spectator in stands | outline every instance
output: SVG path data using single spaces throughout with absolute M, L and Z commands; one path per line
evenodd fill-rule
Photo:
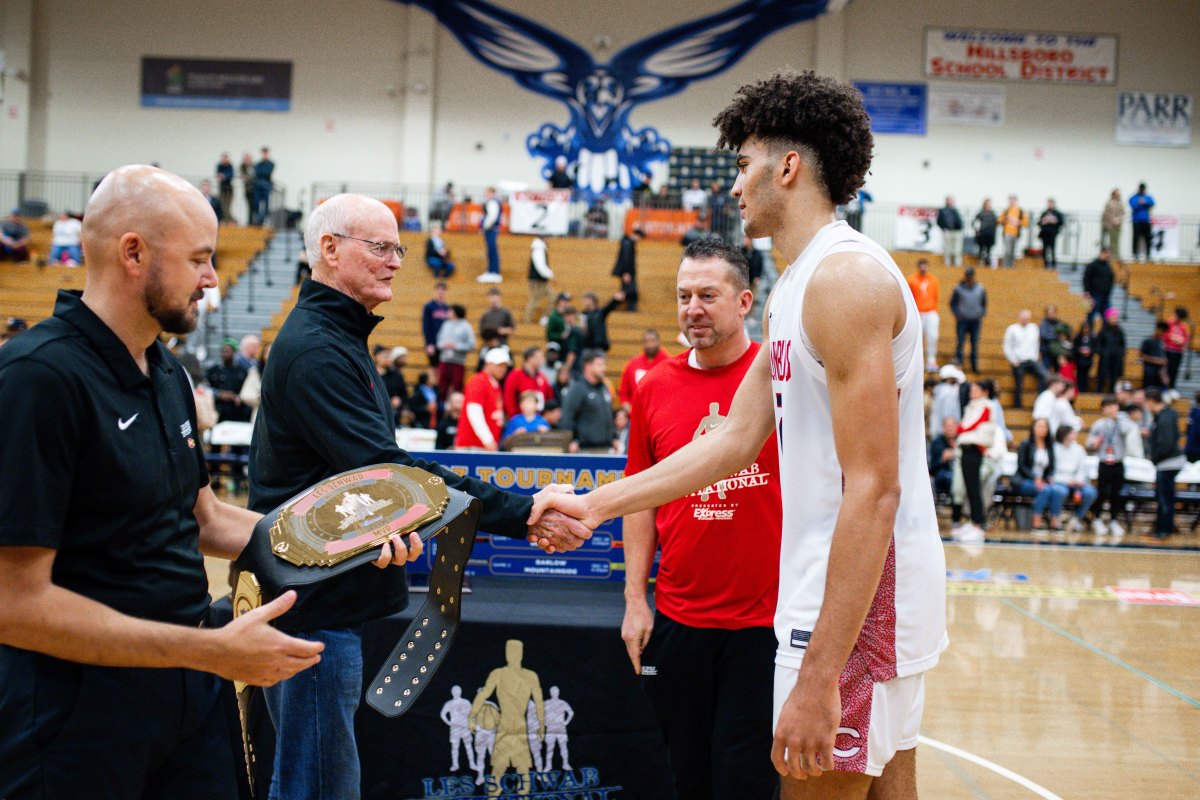
M 1069 518 L 1064 527 L 1067 532 L 1078 532 L 1084 529 L 1083 521 L 1097 497 L 1097 490 L 1091 484 L 1088 478 L 1087 453 L 1084 447 L 1077 442 L 1078 429 L 1073 425 L 1062 425 L 1056 431 L 1054 452 L 1055 466 L 1054 483 L 1065 488 L 1075 507 L 1075 514 Z
M 614 428 L 616 439 L 614 453 L 622 455 L 627 453 L 628 449 L 628 438 L 630 431 L 630 413 L 623 408 L 619 407 L 613 412 Z
M 956 366 L 952 364 L 946 364 L 941 367 L 939 371 L 940 382 L 933 388 L 929 423 L 928 428 L 930 432 L 942 430 L 942 421 L 948 417 L 959 421 L 962 417 L 963 407 L 960 397 L 960 387 L 966 380 L 962 371 Z
M 544 349 L 545 361 L 539 369 L 539 373 L 545 378 L 549 385 L 553 388 L 559 368 L 561 365 L 561 346 L 556 342 L 548 342 Z
M 8 219 L 0 223 L 0 262 L 7 259 L 17 262 L 29 261 L 29 246 L 31 239 L 29 228 L 24 222 L 20 210 L 14 208 Z
M 271 160 L 269 148 L 263 146 L 260 152 L 261 156 L 259 161 L 254 164 L 253 208 L 253 225 L 263 225 L 267 221 L 270 211 L 270 198 L 273 186 L 273 174 L 276 164 Z
M 247 370 L 252 368 L 257 365 L 262 346 L 261 338 L 254 334 L 246 334 L 240 341 L 238 347 L 238 351 L 235 358 L 237 364 Z
M 1098 359 L 1097 391 L 1110 393 L 1116 391 L 1116 385 L 1123 375 L 1126 346 L 1125 333 L 1119 322 L 1120 313 L 1117 309 L 1109 307 L 1104 314 L 1104 322 L 1097 336 L 1095 349 Z
M 430 215 L 430 221 L 436 220 L 444 224 L 448 221 L 455 203 L 455 192 L 453 182 L 447 182 L 441 190 L 435 193 L 431 206 Z
M 1014 488 L 1019 495 L 1033 498 L 1033 513 L 1032 524 L 1035 534 L 1046 530 L 1048 513 L 1048 525 L 1051 530 L 1060 530 L 1059 517 L 1068 489 L 1054 481 L 1056 467 L 1054 441 L 1049 432 L 1049 422 L 1045 419 L 1034 419 L 1029 436 L 1018 448 L 1017 472 L 1014 481 Z
M 693 242 L 707 237 L 713 235 L 708 229 L 708 216 L 706 211 L 701 211 L 698 215 L 696 223 L 691 226 L 684 234 L 679 243 L 685 248 Z
M 748 262 L 748 271 L 750 282 L 750 290 L 757 295 L 764 268 L 764 260 L 762 252 L 754 246 L 753 240 L 748 236 L 743 236 L 742 252 Z
M 538 413 L 542 395 L 535 391 L 525 391 L 520 395 L 518 414 L 512 416 L 507 422 L 504 428 L 502 440 L 506 440 L 511 436 L 518 433 L 531 433 L 546 432 L 550 430 L 550 424 Z
M 1089 323 L 1094 318 L 1102 319 L 1110 306 L 1111 294 L 1115 280 L 1115 276 L 1111 263 L 1112 251 L 1107 247 L 1102 247 L 1097 258 L 1090 262 L 1085 269 L 1082 284 L 1083 292 L 1092 302 L 1092 308 L 1088 316 Z
M 255 207 L 254 203 L 255 195 L 254 187 L 255 175 L 255 167 L 252 155 L 248 152 L 244 152 L 239 168 L 239 173 L 242 183 L 244 196 L 247 206 L 247 225 L 255 224 L 253 218 Z
M 978 249 L 978 265 L 983 266 L 995 266 L 992 262 L 991 251 L 995 244 L 998 224 L 998 218 L 992 207 L 991 198 L 984 198 L 981 209 L 975 216 L 973 222 L 973 228 Z
M 515 319 L 511 311 L 503 305 L 501 290 L 495 286 L 491 286 L 487 292 L 487 308 L 480 317 L 479 325 L 480 335 L 484 348 L 489 348 L 499 346 L 507 346 L 509 338 L 514 332 L 516 327 Z
M 1058 418 L 1060 411 L 1056 401 L 1066 392 L 1067 381 L 1059 376 L 1052 376 L 1048 381 L 1045 389 L 1036 397 L 1032 411 L 1032 419 L 1045 419 L 1049 421 L 1051 430 L 1056 430 L 1064 421 Z
M 670 355 L 661 349 L 661 341 L 658 331 L 649 328 L 642 334 L 642 352 L 628 362 L 623 370 L 618 392 L 621 404 L 627 411 L 631 410 L 633 400 L 637 385 L 649 370 L 658 364 L 670 358 Z
M 562 410 L 557 400 L 549 400 L 543 410 L 543 416 L 551 427 L 551 430 L 561 430 L 561 422 Z
M 1081 394 L 1090 391 L 1090 375 L 1095 355 L 1095 336 L 1093 324 L 1089 315 L 1081 323 L 1072 343 L 1071 358 L 1075 368 L 1075 380 Z
M 730 199 L 727 191 L 723 189 L 719 181 L 714 179 L 709 183 L 709 200 L 708 213 L 711 233 L 725 239 L 730 220 Z
M 0 344 L 10 341 L 28 329 L 28 325 L 25 319 L 11 317 L 7 319 L 3 338 L 0 340 Z
M 1010 195 L 1008 199 L 1008 207 L 1000 214 L 998 222 L 1002 229 L 1004 248 L 1003 264 L 1007 268 L 1012 268 L 1015 264 L 1020 236 L 1023 229 L 1029 226 L 1028 214 L 1019 206 L 1016 195 Z
M 554 391 L 550 382 L 541 370 L 545 362 L 544 352 L 537 345 L 525 348 L 521 368 L 510 370 L 504 382 L 504 409 L 506 416 L 511 418 L 520 415 L 520 405 L 519 398 L 527 392 L 533 392 L 538 400 L 535 410 L 542 410 L 548 400 L 554 399 Z
M 1078 396 L 1077 388 L 1073 381 L 1064 378 L 1064 388 L 1062 394 L 1058 396 L 1055 402 L 1054 410 L 1050 418 L 1054 430 L 1063 425 L 1067 425 L 1078 429 L 1082 428 L 1083 422 L 1076 412 L 1074 404 Z
M 938 304 L 939 298 L 939 283 L 936 275 L 929 272 L 929 261 L 925 258 L 919 258 L 916 265 L 916 271 L 908 276 L 907 282 L 915 300 L 920 317 L 925 351 L 926 364 L 925 368 L 927 372 L 936 372 L 938 367 L 936 358 L 939 326 Z
M 468 381 L 464 390 L 464 420 L 459 424 L 455 440 L 455 450 L 481 450 L 498 451 L 504 423 L 502 381 L 511 365 L 511 359 L 507 347 L 495 347 L 487 351 L 482 368 Z
M 51 264 L 62 264 L 69 267 L 79 266 L 83 259 L 81 243 L 82 229 L 82 222 L 65 211 L 60 213 L 52 228 L 50 259 Z
M 1188 310 L 1181 306 L 1175 308 L 1174 316 L 1168 321 L 1168 328 L 1164 341 L 1164 348 L 1167 361 L 1167 380 L 1166 385 L 1173 390 L 1178 390 L 1178 375 L 1185 351 L 1190 346 L 1192 333 L 1188 321 Z
M 462 391 L 464 387 L 466 358 L 476 349 L 476 339 L 471 325 L 466 319 L 466 308 L 459 304 L 452 304 L 450 308 L 450 317 L 442 324 L 437 336 L 437 347 L 439 355 L 439 369 L 438 392 L 440 398 L 445 398 L 453 391 Z
M 436 426 L 438 419 L 437 376 L 437 369 L 431 367 L 420 374 L 412 392 L 408 397 L 405 406 L 413 416 L 413 427 L 428 429 Z
M 583 366 L 581 356 L 584 350 L 584 329 L 577 309 L 572 305 L 568 305 L 563 312 L 565 323 L 565 335 L 562 352 L 563 358 L 563 365 L 569 372 L 572 378 L 576 378 L 581 375 Z
M 864 218 L 866 205 L 873 201 L 873 196 L 864 189 L 860 188 L 854 195 L 846 205 L 844 209 L 845 219 L 850 227 L 857 231 L 861 232 Z
M 225 209 L 218 197 L 213 194 L 213 188 L 210 181 L 205 180 L 200 183 L 199 189 L 201 193 L 208 202 L 216 217 L 219 223 L 225 222 L 227 218 Z
M 527 323 L 543 319 L 543 314 L 550 310 L 542 311 L 543 307 L 549 307 L 550 283 L 555 277 L 548 264 L 546 243 L 540 236 L 535 236 L 530 243 L 530 261 L 528 273 L 528 297 L 523 319 Z
M 970 510 L 970 521 L 961 525 L 953 525 L 951 533 L 954 540 L 961 542 L 980 542 L 984 540 L 985 508 L 981 485 L 981 468 L 985 452 L 994 445 L 996 432 L 986 391 L 980 383 L 974 382 L 969 385 L 969 400 L 957 430 L 957 441 L 959 448 L 960 466 Z M 956 513 L 952 507 L 952 522 L 961 521 L 961 505 Z
M 1155 205 L 1155 199 L 1147 193 L 1145 183 L 1140 183 L 1136 194 L 1129 199 L 1133 232 L 1132 243 L 1132 251 L 1135 261 L 1146 261 L 1150 259 L 1151 238 L 1152 234 L 1151 213 Z
M 235 339 L 226 339 L 222 342 L 220 363 L 212 366 L 207 372 L 208 383 L 216 394 L 216 405 L 219 421 L 228 421 L 245 422 L 250 420 L 251 409 L 245 407 L 240 398 L 240 391 L 247 377 L 248 369 L 236 361 Z
M 498 243 L 498 235 L 501 223 L 502 207 L 493 187 L 487 187 L 485 191 L 481 227 L 484 237 L 487 254 L 487 271 L 477 277 L 478 281 L 484 283 L 498 283 L 502 281 Z
M 398 423 L 401 409 L 407 397 L 407 390 L 402 373 L 393 366 L 391 355 L 393 349 L 381 344 L 373 346 L 372 353 L 375 364 L 376 372 L 387 391 L 393 411 L 394 422 Z M 408 352 L 403 348 L 395 348 L 399 350 L 404 350 L 404 357 Z
M 1038 221 L 1039 230 L 1038 235 L 1042 243 L 1044 265 L 1044 269 L 1057 269 L 1056 241 L 1065 223 L 1064 215 L 1057 210 L 1055 202 L 1052 198 L 1047 200 L 1047 207 L 1040 215 Z
M 974 267 L 966 267 L 962 281 L 953 290 L 950 302 L 950 308 L 956 319 L 956 346 L 955 359 L 958 364 L 965 365 L 963 348 L 964 340 L 969 337 L 971 346 L 970 361 L 972 372 L 978 374 L 978 340 L 982 322 L 987 312 L 987 294 L 983 286 L 976 281 Z
M 611 346 L 607 330 L 607 317 L 624 301 L 624 295 L 618 291 L 603 307 L 599 306 L 596 294 L 592 292 L 587 292 L 582 295 L 583 308 L 582 313 L 582 345 L 584 349 L 598 349 L 607 353 Z
M 568 170 L 568 161 L 565 156 L 559 155 L 555 159 L 552 171 L 548 178 L 548 186 L 552 189 L 571 189 L 574 185 L 574 181 Z
M 1044 367 L 1048 373 L 1057 371 L 1060 356 L 1069 352 L 1071 345 L 1069 326 L 1060 320 L 1056 305 L 1051 304 L 1046 306 L 1043 319 L 1039 324 L 1039 353 Z
M 607 238 L 609 225 L 609 215 L 605 205 L 605 198 L 602 196 L 595 199 L 588 208 L 585 217 L 585 223 L 584 236 L 588 238 Z
M 1153 416 L 1153 422 L 1148 440 L 1149 458 L 1156 466 L 1156 499 L 1157 511 L 1155 529 L 1155 538 L 1162 539 L 1175 533 L 1176 479 L 1180 471 L 1187 466 L 1187 461 L 1179 445 L 1180 433 L 1177 413 L 1171 405 L 1165 402 L 1161 388 L 1146 389 L 1146 403 Z
M 582 375 L 572 381 L 564 394 L 562 402 L 562 428 L 573 431 L 573 439 L 570 445 L 570 452 L 612 453 L 615 447 L 612 395 L 604 380 L 607 362 L 603 351 L 587 350 L 581 355 Z
M 556 297 L 553 309 L 547 317 L 546 326 L 546 334 L 547 342 L 557 344 L 559 348 L 559 353 L 561 357 L 567 336 L 566 310 L 570 306 L 571 296 L 568 292 L 560 292 Z
M 425 251 L 425 261 L 435 278 L 448 278 L 454 273 L 456 266 L 450 259 L 450 252 L 444 240 L 442 223 L 431 221 Z
M 1143 388 L 1160 388 L 1168 384 L 1169 380 L 1167 373 L 1167 357 L 1164 345 L 1164 341 L 1170 326 L 1164 320 L 1156 322 L 1154 335 L 1146 338 L 1141 344 L 1139 352 L 1139 360 L 1143 367 Z
M 239 397 L 244 405 L 251 409 L 250 423 L 255 423 L 261 398 L 261 377 L 264 372 L 270 349 L 270 343 L 261 346 L 259 350 L 259 358 L 249 367 L 246 378 L 239 393 Z
M 1002 441 L 999 441 L 999 446 L 1002 450 L 1007 451 L 1007 444 L 1013 440 L 1013 434 L 1007 426 L 1003 406 L 1000 400 L 1000 388 L 994 379 L 988 378 L 979 381 L 988 398 L 988 404 L 992 411 L 991 420 L 996 426 L 1002 436 Z M 985 504 L 989 495 L 985 495 Z
M 436 367 L 439 362 L 439 354 L 437 344 L 438 335 L 443 324 L 450 317 L 450 306 L 446 303 L 447 293 L 447 286 L 442 280 L 434 284 L 434 297 L 423 306 L 422 317 L 422 328 L 426 354 L 430 365 Z
M 691 211 L 702 210 L 707 207 L 709 198 L 708 192 L 703 189 L 699 178 L 692 178 L 688 189 L 682 193 L 681 200 L 681 205 L 684 211 Z
M 1098 512 L 1093 521 L 1094 532 L 1099 536 L 1110 534 L 1117 537 L 1123 536 L 1125 531 L 1116 519 L 1124 505 L 1121 496 L 1124 483 L 1124 466 L 1123 461 L 1127 454 L 1126 442 L 1129 435 L 1138 435 L 1137 426 L 1127 417 L 1122 417 L 1119 400 L 1114 395 L 1107 395 L 1101 401 L 1102 417 L 1093 424 L 1089 432 L 1087 448 L 1099 457 L 1097 483 L 1099 510 L 1108 505 L 1110 523 L 1105 524 Z
M 1014 408 L 1022 408 L 1022 394 L 1025 375 L 1031 373 L 1035 376 L 1039 393 L 1046 389 L 1047 372 L 1039 361 L 1040 337 L 1039 326 L 1031 322 L 1031 312 L 1025 308 L 1018 312 L 1018 320 L 1006 329 L 1003 340 L 1003 352 L 1006 360 L 1010 363 L 1015 381 L 1014 396 Z
M 461 417 L 464 405 L 464 396 L 462 392 L 454 391 L 447 397 L 443 414 L 436 427 L 435 448 L 441 450 L 454 449 L 459 427 L 462 422 Z
M 957 443 L 958 429 L 960 421 L 957 417 L 947 416 L 942 418 L 941 432 L 931 440 L 929 449 L 928 464 L 935 496 L 949 495 L 952 487 L 958 447 Z
M 218 187 L 219 201 L 225 212 L 225 219 L 232 221 L 232 210 L 233 188 L 234 168 L 228 152 L 223 152 L 220 157 L 215 169 L 215 175 L 218 181 Z
M 963 220 L 952 196 L 946 196 L 945 205 L 938 211 L 936 223 L 943 233 L 943 263 L 948 266 L 962 266 L 963 238 Z
M 638 300 L 637 269 L 637 260 L 636 247 L 643 237 L 643 232 L 640 227 L 634 226 L 631 232 L 623 236 L 620 242 L 617 257 L 611 274 L 619 279 L 620 284 L 618 290 L 624 294 L 627 311 L 636 312 Z
M 1102 212 L 1101 223 L 1102 228 L 1101 237 L 1102 248 L 1110 250 L 1119 260 L 1120 254 L 1120 245 L 1121 231 L 1125 214 L 1124 205 L 1121 200 L 1119 189 L 1114 188 L 1111 193 L 1110 198 L 1106 203 Z
M 1189 412 L 1185 446 L 1185 456 L 1189 462 L 1200 461 L 1200 390 L 1195 395 Z

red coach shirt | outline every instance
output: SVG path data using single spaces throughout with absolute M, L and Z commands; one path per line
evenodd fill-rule
M 475 432 L 470 422 L 469 411 L 471 404 L 478 404 L 482 407 L 484 415 L 495 442 L 499 443 L 503 420 L 502 392 L 499 383 L 484 372 L 480 370 L 468 380 L 464 388 L 464 406 L 455 439 L 455 447 L 472 447 L 481 448 L 485 446 Z
M 657 508 L 656 523 L 661 554 L 655 593 L 656 608 L 674 620 L 693 627 L 732 629 L 772 625 L 777 600 L 782 514 L 778 477 L 779 467 L 776 441 L 773 433 L 751 467 L 706 489 Z M 717 369 L 705 370 L 689 366 L 689 350 L 654 367 L 637 386 L 631 418 L 626 474 L 635 474 L 658 462 L 720 423 L 728 413 L 735 392 L 761 345 L 754 343 L 736 362 Z
M 628 362 L 623 372 L 619 387 L 619 396 L 621 403 L 633 403 L 635 392 L 640 382 L 650 369 L 671 358 L 666 352 L 660 349 L 653 359 L 647 358 L 644 352 L 639 354 Z

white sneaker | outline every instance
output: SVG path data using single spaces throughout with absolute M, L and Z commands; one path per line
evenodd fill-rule
M 961 527 L 957 535 L 952 534 L 952 538 L 956 541 L 962 543 L 983 543 L 985 536 L 983 529 L 972 523 L 967 523 Z
M 477 277 L 477 281 L 481 283 L 501 283 L 503 279 L 500 274 L 496 273 L 485 272 Z
M 1116 520 L 1112 520 L 1109 525 L 1109 530 L 1112 536 L 1117 537 L 1121 537 L 1125 535 L 1125 530 Z
M 1067 532 L 1074 533 L 1082 531 L 1084 527 L 1081 521 L 1076 516 L 1070 516 L 1065 525 L 1065 529 Z
M 1096 536 L 1100 537 L 1108 535 L 1108 528 L 1104 521 L 1098 517 L 1093 519 L 1092 527 L 1093 531 Z

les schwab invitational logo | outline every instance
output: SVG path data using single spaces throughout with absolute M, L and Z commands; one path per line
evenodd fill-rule
M 522 666 L 524 646 L 520 640 L 508 640 L 505 647 L 506 665 L 490 671 L 484 686 L 477 690 L 472 701 L 464 697 L 461 686 L 452 686 L 450 698 L 442 707 L 439 716 L 448 729 L 450 775 L 423 779 L 423 800 L 438 798 L 469 800 L 618 800 L 622 786 L 604 785 L 599 770 L 592 767 L 572 768 L 568 728 L 576 713 L 554 685 L 549 688 L 549 697 L 544 697 L 539 674 Z

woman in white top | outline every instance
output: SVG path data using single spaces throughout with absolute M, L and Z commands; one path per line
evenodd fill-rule
M 1077 442 L 1078 429 L 1072 425 L 1062 425 L 1055 433 L 1056 443 L 1054 447 L 1055 463 L 1054 482 L 1065 488 L 1076 507 L 1075 515 L 1066 522 L 1065 528 L 1069 533 L 1083 530 L 1083 520 L 1098 496 L 1097 490 L 1088 480 L 1087 455 L 1085 448 Z
M 63 210 L 53 225 L 50 258 L 51 264 L 61 264 L 72 267 L 78 266 L 83 260 L 81 245 L 81 221 L 71 216 Z

